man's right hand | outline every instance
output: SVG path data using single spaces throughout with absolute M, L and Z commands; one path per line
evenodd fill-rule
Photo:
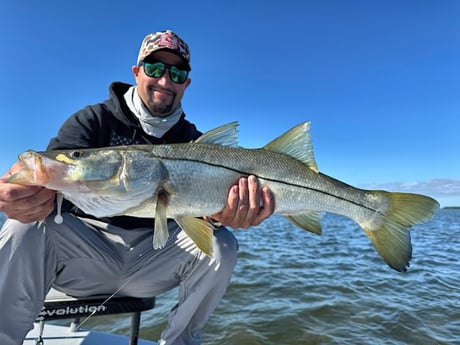
M 8 218 L 15 219 L 23 223 L 27 223 L 45 219 L 54 209 L 54 201 L 56 192 L 43 187 L 31 186 L 24 186 L 6 182 L 7 178 L 19 170 L 21 167 L 20 163 L 15 163 L 11 168 L 0 180 L 0 211 L 4 213 Z

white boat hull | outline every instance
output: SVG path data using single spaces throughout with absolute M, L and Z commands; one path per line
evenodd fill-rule
M 55 325 L 46 323 L 44 328 L 43 339 L 43 345 L 124 345 L 129 345 L 129 339 L 127 336 L 117 335 L 86 330 L 80 330 L 72 331 L 71 327 Z M 39 323 L 34 323 L 34 329 L 29 332 L 26 337 L 23 345 L 37 345 L 37 339 L 39 335 Z M 138 345 L 157 345 L 157 343 L 155 342 L 139 339 Z

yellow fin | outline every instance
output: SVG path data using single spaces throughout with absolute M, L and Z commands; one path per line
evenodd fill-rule
M 212 256 L 213 250 L 213 244 L 212 240 L 214 227 L 208 222 L 202 219 L 197 218 L 188 216 L 182 216 L 174 219 L 178 224 L 184 231 L 192 240 L 200 250 L 204 252 L 207 256 Z
M 294 215 L 286 216 L 287 219 L 295 225 L 307 231 L 320 235 L 322 234 L 322 230 L 320 222 L 321 213 L 317 212 L 309 212 L 309 213 L 298 215 Z
M 167 200 L 165 195 L 159 192 L 155 213 L 155 225 L 153 239 L 153 248 L 158 249 L 163 248 L 167 241 L 169 236 L 169 232 L 167 222 L 167 218 L 166 214 L 167 208 Z
M 237 136 L 238 130 L 237 128 L 239 123 L 235 121 L 230 123 L 220 126 L 205 133 L 194 142 L 199 143 L 216 144 L 224 146 L 233 147 L 238 147 L 238 140 Z
M 439 207 L 438 201 L 423 195 L 404 193 L 393 193 L 381 191 L 376 191 L 373 193 L 384 193 L 388 197 L 390 204 L 382 224 L 376 229 L 369 228 L 368 224 L 361 226 L 372 242 L 378 252 L 388 265 L 394 269 L 401 272 L 406 271 L 412 256 L 412 249 L 410 235 L 410 229 L 413 225 L 427 221 L 435 214 Z
M 305 122 L 294 127 L 269 143 L 263 147 L 265 149 L 287 155 L 301 161 L 314 171 L 319 172 L 314 156 L 313 148 L 310 130 L 310 122 Z

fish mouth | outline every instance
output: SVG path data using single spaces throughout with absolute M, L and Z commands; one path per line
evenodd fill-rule
M 65 174 L 68 169 L 68 165 L 66 164 L 47 157 L 43 154 L 33 151 L 27 151 L 19 156 L 19 161 L 23 168 L 18 175 L 23 181 L 30 185 L 44 186 L 48 185 L 53 178 L 53 176 Z
M 36 152 L 32 151 L 27 151 L 19 156 L 19 160 L 23 168 L 21 172 L 23 178 L 27 179 L 30 184 L 37 185 L 45 185 L 49 180 L 49 176 L 47 171 L 44 166 L 42 156 Z

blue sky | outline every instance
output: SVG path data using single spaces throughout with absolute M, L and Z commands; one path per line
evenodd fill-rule
M 248 147 L 259 147 L 300 122 L 311 121 L 317 163 L 322 172 L 356 186 L 423 193 L 438 198 L 442 206 L 460 205 L 460 161 L 458 153 L 460 146 L 460 1 L 450 0 L 364 1 L 326 0 L 240 1 L 123 1 L 103 0 L 91 1 L 3 0 L 0 4 L 0 109 L 2 128 L 0 139 L 0 169 L 3 174 L 19 154 L 26 149 L 42 150 L 68 116 L 82 107 L 106 99 L 109 82 L 116 81 L 134 82 L 130 68 L 135 62 L 140 43 L 147 33 L 172 28 L 190 44 L 192 57 L 192 83 L 185 95 L 183 105 L 188 117 L 204 131 L 234 120 L 240 121 L 240 145 Z

